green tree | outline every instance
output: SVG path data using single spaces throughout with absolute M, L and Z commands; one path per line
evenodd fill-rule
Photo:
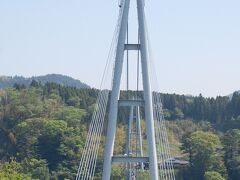
M 41 160 L 36 159 L 32 158 L 32 159 L 25 158 L 21 163 L 22 167 L 24 172 L 31 174 L 31 178 L 35 179 L 44 180 L 49 180 L 50 178 L 50 174 L 49 169 L 48 169 L 46 160 L 41 159 Z
M 173 115 L 172 114 L 173 119 L 183 119 L 184 117 L 184 115 L 181 109 L 177 108 L 174 108 Z
M 198 180 L 202 180 L 204 176 L 204 173 L 209 170 L 219 170 L 220 172 L 224 172 L 225 167 L 221 165 L 219 168 L 217 163 L 213 163 L 211 162 L 219 161 L 219 157 L 220 157 L 221 157 L 218 151 L 221 147 L 221 143 L 219 138 L 217 135 L 210 132 L 196 131 L 191 134 L 188 138 L 186 138 L 183 146 L 186 152 L 189 153 L 190 161 L 190 166 L 189 171 L 191 179 Z M 220 162 L 221 162 L 221 158 L 220 158 Z
M 220 173 L 213 171 L 208 171 L 206 172 L 205 172 L 204 176 L 204 180 L 227 180 L 223 177 L 222 177 Z
M 0 179 L 3 180 L 30 180 L 31 178 L 32 177 L 28 174 L 23 173 L 23 170 L 21 164 L 17 162 L 13 159 L 11 159 L 10 162 L 6 162 L 2 164 L 0 164 Z
M 225 162 L 227 167 L 229 178 L 231 180 L 240 179 L 240 129 L 235 129 L 227 131 L 224 137 L 224 141 L 225 157 Z

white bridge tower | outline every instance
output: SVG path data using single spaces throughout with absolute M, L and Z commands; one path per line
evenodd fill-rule
M 144 169 L 143 164 L 148 164 L 149 176 L 151 180 L 175 180 L 173 169 L 170 158 L 169 146 L 166 133 L 166 128 L 163 119 L 161 101 L 160 103 L 159 93 L 153 92 L 150 81 L 150 67 L 148 39 L 146 27 L 144 7 L 144 0 L 136 0 L 137 4 L 138 26 L 138 43 L 132 44 L 128 42 L 128 25 L 130 0 L 121 0 L 120 7 L 120 11 L 116 47 L 114 58 L 115 63 L 114 65 L 112 87 L 111 91 L 107 130 L 104 153 L 103 169 L 102 180 L 111 180 L 112 163 L 124 163 L 128 169 L 131 163 L 139 164 L 141 169 Z M 102 124 L 105 114 L 97 116 L 97 111 L 101 112 L 106 111 L 107 98 L 102 98 L 109 95 L 106 89 L 101 91 L 99 101 L 103 101 L 103 107 L 98 105 L 93 120 L 96 125 L 91 125 L 84 152 L 81 160 L 76 179 L 83 180 L 93 179 L 96 162 L 96 153 L 95 149 L 99 147 L 100 142 L 99 137 L 102 132 Z M 141 99 L 137 98 L 129 97 L 126 99 L 120 99 L 120 87 L 125 54 L 128 51 L 138 51 L 141 66 L 143 95 Z M 129 107 L 130 114 L 127 131 L 126 148 L 126 154 L 122 155 L 113 155 L 114 149 L 115 138 L 118 116 L 118 111 L 120 106 L 124 106 Z M 133 119 L 136 119 L 137 140 L 139 145 L 139 156 L 131 156 L 129 145 L 131 142 L 131 132 L 133 124 Z M 140 119 L 140 108 L 142 109 L 146 126 L 147 144 L 147 149 L 146 156 L 143 155 Z M 130 174 L 130 170 L 127 179 L 134 179 Z

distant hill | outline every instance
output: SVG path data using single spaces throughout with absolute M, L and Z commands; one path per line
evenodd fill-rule
M 65 86 L 75 87 L 80 89 L 83 88 L 89 88 L 91 87 L 86 84 L 81 82 L 80 80 L 74 79 L 68 76 L 57 74 L 47 74 L 49 75 L 37 76 L 28 78 L 21 76 L 13 76 L 15 77 L 7 76 L 0 76 L 0 89 L 11 87 L 15 84 L 24 84 L 25 86 L 29 86 L 33 79 L 34 80 L 35 80 L 44 84 L 48 82 L 52 82 Z

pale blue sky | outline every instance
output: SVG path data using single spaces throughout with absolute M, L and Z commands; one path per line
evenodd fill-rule
M 99 87 L 100 78 L 102 74 L 118 14 L 118 0 L 48 0 L 0 0 L 0 75 L 21 75 L 25 76 L 40 75 L 51 73 L 59 73 L 71 76 L 95 87 Z M 201 93 L 205 96 L 225 95 L 240 89 L 239 79 L 240 75 L 240 0 L 234 0 L 149 0 L 145 0 L 148 23 L 152 49 L 154 56 L 161 92 L 197 95 Z

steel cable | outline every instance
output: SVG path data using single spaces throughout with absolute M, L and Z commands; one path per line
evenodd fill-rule
M 98 151 L 101 138 L 102 131 L 105 117 L 106 110 L 108 99 L 109 94 L 109 90 L 104 90 L 100 90 L 97 100 L 96 107 L 92 117 L 88 134 L 81 160 L 79 166 L 76 178 L 76 180 L 81 179 L 85 179 L 94 178 L 92 177 L 93 175 L 95 170 Z M 115 29 L 114 36 L 112 41 L 110 50 L 107 62 L 105 68 L 103 77 L 101 83 L 101 89 L 103 84 L 106 80 L 107 76 L 106 77 L 106 72 L 109 67 L 110 61 L 114 59 L 116 52 L 116 48 L 117 38 L 119 33 L 120 23 L 122 15 L 123 14 L 121 8 L 120 11 L 118 21 Z

